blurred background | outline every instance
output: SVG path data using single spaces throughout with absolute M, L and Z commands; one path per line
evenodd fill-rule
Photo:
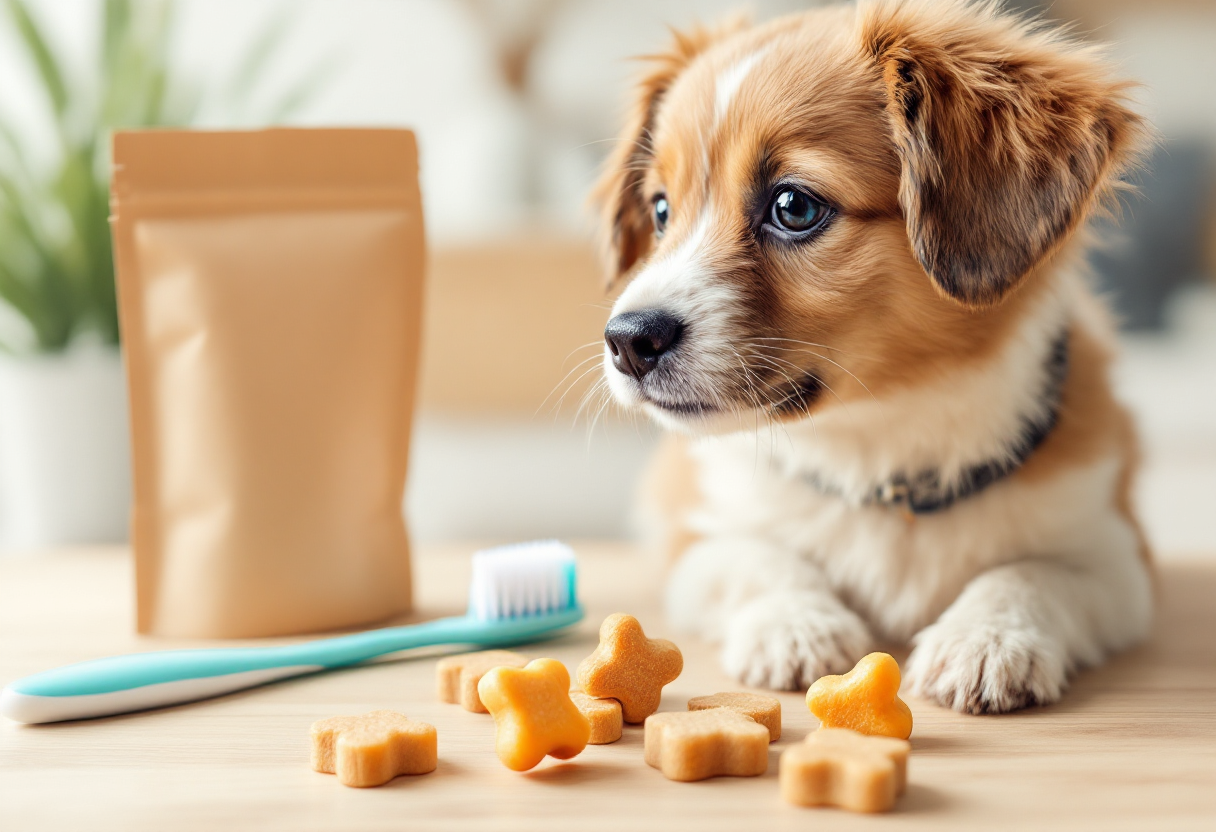
M 726 0 L 183 0 L 0 0 L 0 551 L 25 552 L 68 543 L 123 539 L 129 498 L 122 375 L 118 361 L 106 210 L 108 132 L 112 128 L 163 124 L 208 127 L 303 125 L 411 126 L 418 132 L 431 255 L 424 365 L 407 509 L 413 532 L 420 540 L 622 536 L 631 533 L 631 495 L 657 437 L 652 427 L 616 413 L 590 390 L 608 305 L 591 244 L 584 198 L 625 110 L 635 57 L 664 47 L 668 27 L 710 22 L 742 7 Z M 1112 43 L 1112 56 L 1128 76 L 1141 80 L 1140 103 L 1164 139 L 1093 265 L 1124 324 L 1126 354 L 1118 372 L 1118 388 L 1140 417 L 1148 456 L 1137 496 L 1151 539 L 1163 554 L 1216 554 L 1216 97 L 1216 3 L 1211 0 L 1058 0 L 1009 4 L 1073 23 L 1078 34 Z M 742 5 L 760 20 L 816 5 L 808 0 L 763 0 Z

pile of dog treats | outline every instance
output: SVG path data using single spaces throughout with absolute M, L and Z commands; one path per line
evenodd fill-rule
M 672 642 L 647 638 L 635 617 L 614 613 L 602 623 L 598 648 L 577 667 L 579 690 L 571 690 L 569 673 L 560 661 L 544 658 L 531 661 L 516 653 L 498 650 L 444 658 L 437 667 L 439 697 L 473 712 L 492 714 L 496 729 L 496 751 L 503 764 L 516 771 L 528 771 L 548 756 L 564 760 L 577 756 L 590 744 L 609 744 L 621 738 L 624 723 L 644 724 L 644 760 L 672 781 L 695 781 L 717 776 L 759 776 L 768 769 L 768 745 L 781 735 L 781 708 L 777 698 L 754 693 L 719 693 L 690 699 L 687 712 L 657 713 L 663 687 L 676 679 L 684 667 L 681 652 Z M 860 812 L 886 811 L 904 791 L 913 715 L 897 694 L 901 677 L 895 659 L 884 653 L 873 653 L 844 676 L 823 676 L 808 691 L 807 704 L 822 725 L 802 742 L 783 751 L 779 765 L 780 792 L 788 802 L 804 806 L 834 806 Z M 332 717 L 311 726 L 313 769 L 336 774 L 342 784 L 359 787 L 378 786 L 400 775 L 426 774 L 438 766 L 436 728 L 391 711 L 376 711 L 360 717 Z

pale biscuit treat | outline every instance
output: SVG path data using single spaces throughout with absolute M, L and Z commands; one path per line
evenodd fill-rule
M 478 686 L 480 698 L 494 718 L 496 730 L 496 751 L 503 764 L 516 771 L 530 770 L 548 755 L 562 760 L 572 758 L 584 750 L 590 738 L 590 722 L 571 701 L 569 673 L 561 662 L 551 659 L 537 659 L 523 668 L 495 667 L 483 676 Z
M 658 769 L 669 779 L 677 781 L 694 781 L 716 776 L 759 776 L 767 770 L 769 737 L 769 729 L 744 715 L 728 708 L 715 708 L 711 710 L 657 713 L 646 719 L 644 731 L 644 757 L 647 764 Z
M 911 744 L 905 740 L 866 735 L 847 729 L 821 728 L 807 737 L 805 741 L 787 749 L 782 753 L 779 764 L 779 779 L 782 797 L 792 804 L 804 806 L 834 806 L 852 811 L 869 813 L 888 811 L 906 788 L 906 768 Z
M 621 703 L 624 722 L 633 724 L 640 723 L 659 709 L 662 687 L 679 677 L 683 667 L 682 653 L 671 641 L 647 638 L 636 618 L 619 613 L 608 616 L 601 625 L 598 645 L 594 652 L 580 663 L 577 674 L 579 685 L 585 693 L 596 698 L 613 698 Z
M 846 728 L 866 734 L 892 737 L 898 739 L 907 739 L 912 732 L 913 718 L 909 707 L 898 695 L 901 682 L 900 669 L 895 659 L 887 653 L 875 652 L 864 657 L 846 674 L 820 677 L 808 690 L 806 700 L 809 709 L 817 717 L 824 728 Z
M 620 739 L 623 731 L 623 722 L 621 705 L 617 700 L 594 698 L 576 690 L 572 690 L 569 695 L 575 705 L 590 723 L 591 733 L 587 744 L 610 744 Z
M 726 708 L 740 712 L 768 728 L 771 743 L 781 738 L 781 705 L 779 700 L 774 697 L 750 692 L 722 692 L 711 695 L 696 697 L 688 701 L 688 711 L 694 711 L 721 708 Z
M 482 676 L 491 669 L 498 666 L 523 667 L 529 662 L 526 656 L 513 652 L 500 649 L 445 657 L 439 660 L 436 669 L 437 695 L 441 701 L 461 705 L 465 710 L 476 713 L 488 713 L 478 694 L 477 687 Z
M 313 769 L 319 772 L 336 774 L 342 784 L 354 787 L 380 786 L 399 775 L 425 774 L 435 770 L 437 763 L 437 736 L 435 728 L 429 724 L 413 720 L 393 711 L 377 710 L 362 716 L 340 716 L 319 720 L 311 726 L 311 760 Z

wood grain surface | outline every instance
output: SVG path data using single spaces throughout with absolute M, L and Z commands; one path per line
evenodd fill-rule
M 527 830 L 986 829 L 1216 830 L 1216 563 L 1170 562 L 1161 567 L 1159 622 L 1152 642 L 1078 678 L 1061 704 L 999 717 L 966 717 L 911 699 L 915 721 L 908 791 L 891 815 L 872 817 L 785 805 L 777 794 L 777 756 L 815 726 L 799 694 L 782 694 L 784 735 L 770 750 L 769 772 L 754 779 L 721 778 L 690 784 L 670 782 L 642 762 L 642 728 L 629 726 L 618 744 L 591 747 L 570 762 L 548 760 L 526 775 L 508 771 L 494 757 L 492 720 L 436 701 L 433 656 L 418 656 L 281 683 L 189 706 L 79 723 L 27 727 L 0 720 L 0 830 L 32 830 L 447 829 Z M 74 551 L 0 563 L 0 684 L 59 664 L 120 652 L 188 645 L 133 636 L 130 564 L 125 550 Z M 438 727 L 440 763 L 436 772 L 369 790 L 350 789 L 308 767 L 308 727 L 315 719 L 393 708 Z M 598 621 L 615 610 L 636 614 L 652 636 L 669 636 L 658 610 L 660 567 L 622 544 L 580 544 L 582 592 L 590 617 L 574 634 L 522 649 L 533 656 L 554 656 L 572 668 L 593 648 Z M 425 550 L 417 560 L 420 615 L 433 616 L 462 610 L 472 546 Z M 685 671 L 664 693 L 663 710 L 680 710 L 692 696 L 738 688 L 720 672 L 711 646 L 681 637 Z

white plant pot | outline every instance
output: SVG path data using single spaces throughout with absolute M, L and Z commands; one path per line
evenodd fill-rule
M 63 545 L 127 540 L 131 486 L 125 378 L 118 350 L 99 347 L 74 349 L 64 354 L 23 357 L 0 356 L 0 552 L 28 552 Z

